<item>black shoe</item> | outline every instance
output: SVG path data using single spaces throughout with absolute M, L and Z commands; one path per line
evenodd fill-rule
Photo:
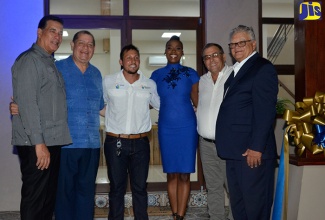
M 176 218 L 176 220 L 183 220 L 184 218 L 184 216 L 177 215 Z

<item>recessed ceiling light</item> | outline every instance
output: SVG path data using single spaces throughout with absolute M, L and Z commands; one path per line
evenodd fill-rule
M 68 32 L 67 31 L 63 31 L 63 37 L 65 37 L 69 36 Z
M 180 36 L 182 34 L 178 32 L 171 33 L 173 32 L 164 32 L 161 37 L 164 38 L 169 38 L 175 35 L 178 36 Z

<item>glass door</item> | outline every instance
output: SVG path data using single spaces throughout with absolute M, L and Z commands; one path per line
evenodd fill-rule
M 119 59 L 119 54 L 122 47 L 128 44 L 132 43 L 139 48 L 141 55 L 141 65 L 140 69 L 149 77 L 154 70 L 159 67 L 152 58 L 162 59 L 164 52 L 164 46 L 167 40 L 160 37 L 162 32 L 170 32 L 174 31 L 181 32 L 181 39 L 184 44 L 184 55 L 183 64 L 191 67 L 197 70 L 201 76 L 203 69 L 203 65 L 201 61 L 201 50 L 204 45 L 204 25 L 200 16 L 204 8 L 204 0 L 191 0 L 190 3 L 182 0 L 172 1 L 163 13 L 151 14 L 148 16 L 140 10 L 160 10 L 161 6 L 160 1 L 153 1 L 147 6 L 143 0 L 136 1 L 128 0 L 121 1 L 109 0 L 102 0 L 92 8 L 87 7 L 87 1 L 72 0 L 64 1 L 44 0 L 45 14 L 51 14 L 60 16 L 64 21 L 64 26 L 69 34 L 55 55 L 57 59 L 61 59 L 71 54 L 69 43 L 72 39 L 74 33 L 79 30 L 85 29 L 90 31 L 95 36 L 96 44 L 95 54 L 90 62 L 99 68 L 103 76 L 114 73 L 120 70 Z M 158 140 L 155 136 L 157 131 L 156 124 L 158 117 L 158 113 L 152 110 L 151 115 L 153 124 L 153 128 L 151 132 L 151 148 L 157 150 L 152 152 L 150 163 L 151 167 L 149 172 L 148 185 L 148 191 L 164 191 L 167 189 L 166 182 L 166 175 L 162 173 L 161 163 L 160 159 Z M 109 183 L 106 172 L 107 168 L 103 153 L 101 156 L 97 180 L 97 192 L 107 193 L 109 190 Z M 198 190 L 204 185 L 201 164 L 197 154 L 197 166 L 196 173 L 191 176 L 191 190 Z M 104 121 L 101 119 L 101 126 L 102 142 L 105 137 L 104 125 Z M 177 13 L 185 10 L 186 14 Z M 60 2 L 63 4 L 56 4 Z
M 149 79 L 152 72 L 157 69 L 166 65 L 167 61 L 164 54 L 165 50 L 165 45 L 169 38 L 164 38 L 161 36 L 165 33 L 179 33 L 181 41 L 183 42 L 184 55 L 181 61 L 183 65 L 191 67 L 199 72 L 200 76 L 202 72 L 201 49 L 204 43 L 201 37 L 202 26 L 199 19 L 195 18 L 188 18 L 181 21 L 177 18 L 172 19 L 168 18 L 160 19 L 157 18 L 145 21 L 141 19 L 137 19 L 129 23 L 128 32 L 132 40 L 131 42 L 139 48 L 141 61 L 140 65 L 140 69 Z M 158 112 L 152 108 L 151 113 L 152 124 L 153 123 L 151 134 L 151 155 L 148 182 L 148 190 L 150 191 L 167 190 L 167 180 L 166 174 L 162 172 L 162 168 L 160 155 L 157 124 L 158 118 Z M 191 189 L 200 189 L 203 185 L 203 177 L 200 158 L 197 150 L 196 172 L 191 175 Z
M 196 48 L 197 44 L 197 35 L 196 30 L 172 29 L 132 29 L 132 43 L 138 47 L 140 51 L 140 56 L 141 60 L 140 67 L 141 72 L 149 79 L 153 71 L 166 65 L 167 64 L 167 60 L 164 54 L 165 50 L 165 45 L 170 37 L 164 38 L 162 34 L 170 34 L 177 33 L 183 43 L 184 55 L 181 61 L 182 65 L 197 69 L 197 52 Z M 158 129 L 157 125 L 158 119 L 158 111 L 152 109 L 151 111 L 152 129 L 150 133 L 150 154 L 150 164 L 148 180 L 148 189 L 153 190 L 160 189 L 167 181 L 166 174 L 162 172 L 162 164 L 158 136 Z M 194 188 L 198 181 L 198 168 L 195 173 L 191 174 L 191 181 Z M 199 157 L 197 157 L 197 162 L 199 161 Z M 167 186 L 163 189 L 167 190 Z

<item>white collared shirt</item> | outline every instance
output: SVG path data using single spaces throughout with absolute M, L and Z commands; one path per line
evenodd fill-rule
M 117 134 L 135 134 L 147 132 L 151 130 L 152 126 L 150 115 L 149 104 L 156 109 L 159 110 L 160 104 L 160 100 L 157 92 L 156 83 L 152 80 L 147 78 L 139 71 L 140 76 L 138 80 L 131 84 L 126 80 L 123 74 L 123 69 L 120 72 L 110 75 L 105 76 L 103 83 L 103 88 L 104 100 L 106 104 L 105 123 L 106 132 L 111 132 Z
M 219 74 L 216 82 L 214 83 L 210 72 L 205 74 L 200 77 L 199 86 L 199 100 L 197 110 L 197 116 L 198 132 L 200 136 L 210 139 L 215 140 L 215 132 L 216 122 L 220 106 L 223 99 L 224 88 L 224 84 L 229 76 L 233 70 L 233 68 L 228 66 L 225 63 L 225 66 Z
M 234 74 L 234 78 L 238 72 L 243 65 L 244 65 L 246 61 L 256 53 L 256 51 L 253 51 L 252 54 L 249 55 L 249 56 L 239 63 L 240 62 L 236 62 L 233 66 Z

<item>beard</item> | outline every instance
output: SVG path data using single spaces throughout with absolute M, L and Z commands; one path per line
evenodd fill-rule
M 133 71 L 127 70 L 125 71 L 129 74 L 137 74 L 137 71 L 139 70 Z

